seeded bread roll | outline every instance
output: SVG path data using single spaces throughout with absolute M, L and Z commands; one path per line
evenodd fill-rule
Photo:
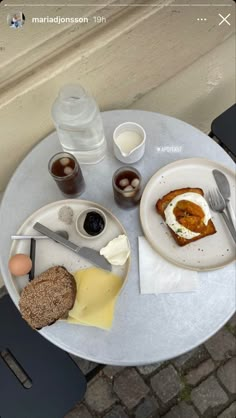
M 217 232 L 211 218 L 206 226 L 204 223 L 202 218 L 201 209 L 197 205 L 190 203 L 185 205 L 184 211 L 179 204 L 179 208 L 175 211 L 176 218 L 182 225 L 191 230 L 199 233 L 199 235 L 193 238 L 189 239 L 182 237 L 177 234 L 169 227 L 168 227 L 172 235 L 176 242 L 180 246 L 184 246 L 192 242 L 213 234 Z M 165 221 L 165 214 L 164 212 L 169 203 L 177 196 L 189 192 L 198 193 L 204 197 L 204 191 L 200 188 L 193 188 L 185 187 L 187 188 L 178 189 L 171 191 L 156 202 L 156 210 L 162 217 Z
M 38 329 L 51 324 L 62 317 L 66 317 L 69 310 L 73 307 L 76 295 L 76 285 L 74 277 L 62 266 L 56 266 L 50 268 L 31 281 L 22 291 L 19 304 L 20 311 L 22 316 L 33 329 Z

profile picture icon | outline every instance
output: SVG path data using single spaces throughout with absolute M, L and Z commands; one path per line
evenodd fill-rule
M 21 28 L 22 28 L 25 22 L 25 15 L 21 12 L 16 12 L 10 15 L 9 13 L 7 20 L 9 26 L 16 29 Z

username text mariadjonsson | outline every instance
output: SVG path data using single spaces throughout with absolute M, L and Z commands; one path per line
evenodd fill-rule
M 89 19 L 86 17 L 65 17 L 57 16 L 51 17 L 48 16 L 44 17 L 32 17 L 32 23 L 55 23 L 59 24 L 64 23 L 89 23 Z

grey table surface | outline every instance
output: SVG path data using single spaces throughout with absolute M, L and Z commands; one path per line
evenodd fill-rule
M 112 150 L 112 134 L 115 127 L 124 121 L 133 121 L 142 124 L 147 134 L 147 146 L 144 158 L 134 165 L 142 174 L 145 184 L 157 170 L 167 164 L 180 159 L 194 157 L 208 158 L 234 170 L 234 164 L 230 157 L 209 137 L 188 124 L 170 117 L 151 112 L 128 110 L 117 110 L 103 113 L 105 131 L 108 142 L 108 152 L 102 163 L 95 165 L 83 165 L 82 169 L 86 180 L 86 189 L 81 198 L 94 201 L 108 208 L 120 219 L 127 231 L 132 251 L 132 263 L 127 284 L 118 299 L 112 331 L 105 331 L 96 328 L 70 325 L 58 322 L 40 331 L 43 336 L 61 348 L 77 356 L 100 363 L 118 365 L 142 365 L 162 361 L 176 357 L 198 346 L 219 330 L 233 314 L 235 310 L 235 291 L 236 287 L 235 266 L 231 264 L 220 270 L 199 273 L 200 286 L 198 292 L 181 294 L 141 295 L 139 289 L 138 260 L 137 236 L 143 235 L 139 220 L 139 209 L 125 211 L 117 207 L 113 199 L 111 184 L 112 173 L 123 164 L 114 158 Z M 37 209 L 53 201 L 61 200 L 62 196 L 47 171 L 48 157 L 61 150 L 55 131 L 32 149 L 16 170 L 9 183 L 2 200 L 0 216 L 1 231 L 0 244 L 0 258 L 2 275 L 12 299 L 16 301 L 15 289 L 10 278 L 7 266 L 11 243 L 10 236 L 15 233 L 26 218 Z M 161 147 L 177 147 L 168 150 Z

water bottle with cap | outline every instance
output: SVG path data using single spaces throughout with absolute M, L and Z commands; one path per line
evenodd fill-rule
M 101 115 L 97 104 L 93 97 L 86 92 L 83 87 L 78 84 L 72 84 L 70 85 L 65 85 L 60 91 L 58 96 L 52 106 L 52 115 L 57 131 L 60 142 L 64 151 L 71 153 L 75 156 L 80 163 L 89 164 L 97 163 L 104 158 L 106 151 L 106 142 Z

